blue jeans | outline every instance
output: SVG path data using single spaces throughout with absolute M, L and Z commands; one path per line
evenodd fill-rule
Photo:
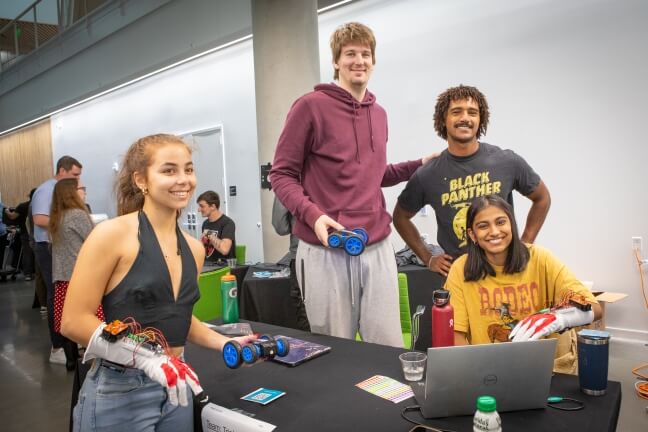
M 79 393 L 79 398 L 73 413 L 73 432 L 103 431 L 118 432 L 176 432 L 193 431 L 193 406 L 189 391 L 189 405 L 185 407 L 171 405 L 168 401 L 166 389 L 148 377 L 143 371 L 133 368 L 126 368 L 96 359 L 87 375 Z

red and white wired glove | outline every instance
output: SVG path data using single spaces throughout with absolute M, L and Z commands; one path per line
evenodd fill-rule
M 560 309 L 547 313 L 540 313 L 529 316 L 518 323 L 509 335 L 509 339 L 514 342 L 522 341 L 535 340 L 566 329 L 591 323 L 594 318 L 594 313 L 592 310 L 584 311 L 575 307 L 569 307 Z
M 103 330 L 106 324 L 102 323 L 94 332 L 86 349 L 83 359 L 84 363 L 93 358 L 101 358 L 124 366 L 136 368 L 144 371 L 146 375 L 166 388 L 170 404 L 175 405 L 188 406 L 187 385 L 191 388 L 193 394 L 198 395 L 203 391 L 196 374 L 189 365 L 177 357 L 171 357 L 155 351 L 132 340 L 127 337 L 123 337 L 114 342 L 109 342 L 101 336 Z

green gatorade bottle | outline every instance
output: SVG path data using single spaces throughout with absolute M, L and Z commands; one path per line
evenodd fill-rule
M 227 324 L 238 322 L 239 318 L 238 302 L 237 295 L 237 286 L 236 277 L 229 273 L 221 277 L 221 294 L 223 313 L 223 322 Z

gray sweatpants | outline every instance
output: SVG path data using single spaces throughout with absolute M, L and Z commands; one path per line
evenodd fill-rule
M 393 249 L 387 238 L 378 243 L 368 246 L 361 255 L 354 257 L 350 256 L 341 249 L 335 249 L 314 245 L 300 241 L 297 251 L 296 262 L 297 277 L 300 286 L 312 332 L 353 339 L 358 331 L 364 341 L 399 347 L 403 347 L 403 343 L 400 323 L 399 298 L 396 263 Z

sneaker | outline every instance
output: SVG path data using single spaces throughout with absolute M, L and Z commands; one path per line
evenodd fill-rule
M 64 352 L 62 348 L 58 348 L 60 349 L 52 349 L 50 354 L 49 361 L 51 363 L 56 364 L 60 364 L 65 365 L 66 363 L 66 357 Z
M 40 309 L 40 314 L 45 315 L 47 315 L 47 307 L 45 306 L 41 306 Z
M 27 281 L 31 281 L 33 280 L 33 276 L 29 275 L 25 276 L 24 280 Z

